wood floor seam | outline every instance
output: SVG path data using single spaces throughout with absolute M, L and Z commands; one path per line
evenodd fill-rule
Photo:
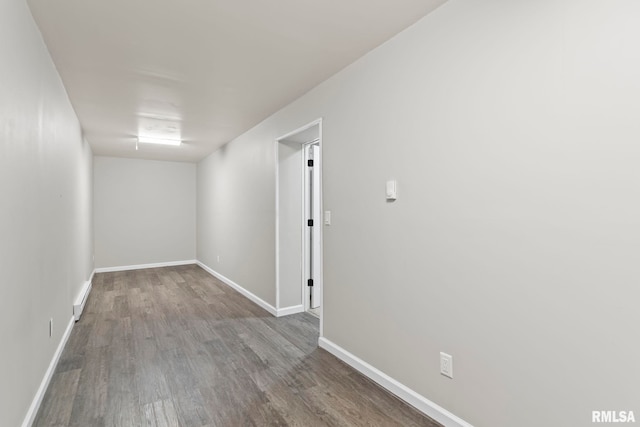
M 151 426 L 183 427 L 228 426 L 415 426 L 436 427 L 440 425 L 403 402 L 318 346 L 319 319 L 307 312 L 276 318 L 195 264 L 139 270 L 97 273 L 82 315 L 71 333 L 34 422 L 33 426 L 114 427 Z

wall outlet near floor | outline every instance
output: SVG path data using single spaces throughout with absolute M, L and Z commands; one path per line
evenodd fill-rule
M 219 264 L 220 261 L 220 257 L 221 259 L 220 255 L 217 255 L 217 261 Z
M 53 331 L 53 318 L 50 318 L 49 323 L 49 337 L 52 337 Z
M 451 355 L 441 352 L 440 355 L 440 373 L 446 377 L 453 378 L 453 360 Z

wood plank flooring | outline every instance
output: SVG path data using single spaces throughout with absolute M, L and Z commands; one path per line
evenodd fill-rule
M 318 318 L 306 313 L 277 319 L 198 267 L 192 265 L 175 267 L 97 274 L 94 279 L 93 289 L 81 319 L 75 326 L 45 396 L 34 425 L 88 427 L 111 426 L 305 426 L 439 426 L 317 346 Z

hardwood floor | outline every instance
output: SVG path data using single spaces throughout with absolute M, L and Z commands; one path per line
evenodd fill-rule
M 34 426 L 185 426 L 439 426 L 317 346 L 319 320 L 307 312 L 277 319 L 198 267 L 192 265 L 175 267 L 97 274 L 94 279 L 93 289 L 80 321 L 75 325 L 37 416 Z

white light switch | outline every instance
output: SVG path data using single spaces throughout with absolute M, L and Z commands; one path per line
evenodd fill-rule
M 397 199 L 397 184 L 396 180 L 390 180 L 386 182 L 386 200 L 391 201 L 393 201 Z
M 324 212 L 324 225 L 328 226 L 331 225 L 331 211 L 328 210 Z

